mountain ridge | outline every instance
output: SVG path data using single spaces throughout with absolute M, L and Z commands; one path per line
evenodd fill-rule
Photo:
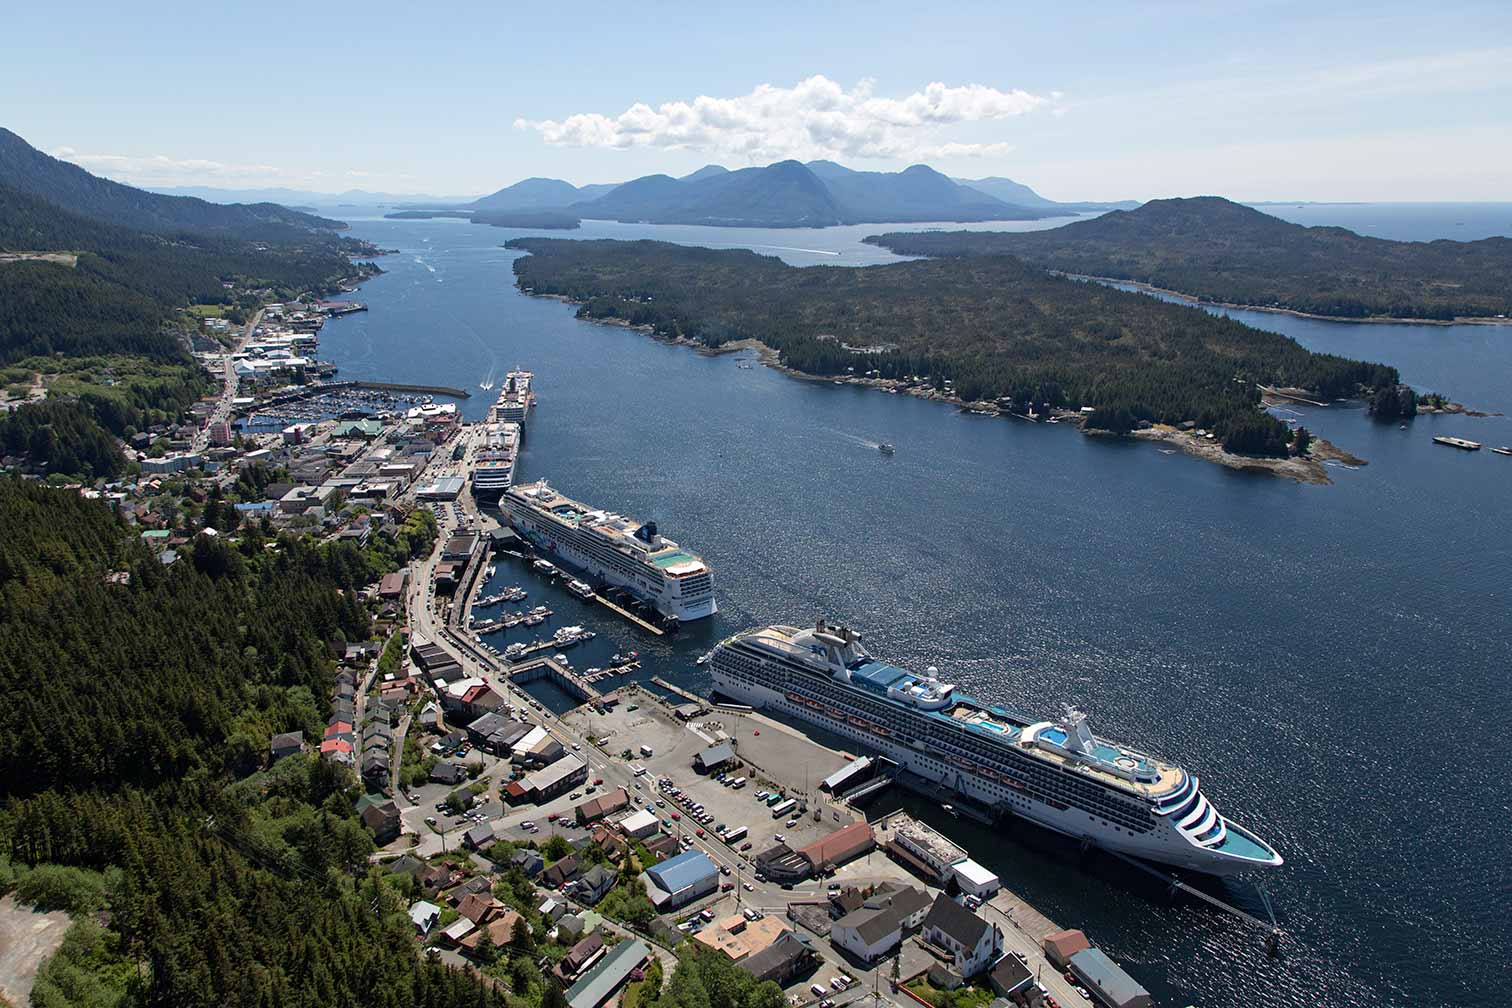
M 1217 196 L 1154 200 L 1128 212 L 1120 210 L 1038 232 L 895 232 L 864 239 L 900 254 L 943 257 L 1012 256 L 1054 271 L 1130 281 L 1177 292 L 1205 301 L 1344 318 L 1390 317 L 1435 320 L 1512 315 L 1512 238 L 1489 238 L 1471 242 L 1400 242 L 1365 236 L 1337 227 L 1305 227 Z
M 230 235 L 245 238 L 277 238 L 320 230 L 339 230 L 346 226 L 340 222 L 292 210 L 274 203 L 221 205 L 193 197 L 161 195 L 96 176 L 77 165 L 47 155 L 10 130 L 0 126 L 0 185 L 37 197 L 64 210 L 102 222 L 160 234 L 183 232 Z

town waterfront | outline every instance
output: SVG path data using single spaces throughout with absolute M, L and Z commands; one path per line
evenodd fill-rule
M 839 617 L 864 630 L 872 652 L 907 666 L 933 665 L 974 695 L 1045 713 L 1072 702 L 1087 710 L 1097 731 L 1193 768 L 1220 809 L 1275 844 L 1288 863 L 1265 882 L 1288 936 L 1280 962 L 1266 961 L 1255 933 L 1195 905 L 1169 906 L 1142 880 L 948 821 L 944 825 L 1050 917 L 1084 928 L 1164 1003 L 1233 1006 L 1497 1005 L 1512 947 L 1501 902 L 1512 881 L 1512 847 L 1494 826 L 1506 815 L 1512 772 L 1492 749 L 1512 694 L 1506 612 L 1512 597 L 1512 459 L 1433 446 L 1435 433 L 1512 444 L 1512 418 L 1420 417 L 1405 428 L 1371 421 L 1358 403 L 1300 409 L 1298 420 L 1370 464 L 1329 470 L 1336 483 L 1322 488 L 1232 471 L 1145 444 L 1082 437 L 1074 429 L 968 415 L 934 402 L 789 378 L 731 355 L 706 357 L 623 328 L 576 321 L 572 306 L 519 294 L 502 242 L 521 233 L 457 221 L 354 220 L 352 234 L 397 250 L 360 295 L 372 310 L 327 324 L 320 352 L 342 376 L 474 387 L 518 365 L 535 371 L 539 402 L 530 419 L 519 479 L 548 478 L 571 496 L 651 520 L 713 564 L 721 614 L 671 640 L 653 640 L 585 607 L 571 619 L 601 632 L 593 648 L 641 650 L 646 670 L 698 690 L 707 682 L 691 658 L 726 634 L 753 624 Z M 1349 325 L 1234 310 L 1228 313 L 1320 349 L 1394 363 L 1408 382 L 1485 410 L 1512 409 L 1512 327 Z M 650 237 L 751 247 L 797 264 L 860 265 L 894 258 L 857 240 L 883 226 L 794 232 L 588 224 L 558 237 Z M 1253 888 L 1238 884 L 1224 896 L 1262 914 Z M 493 397 L 478 390 L 462 410 L 479 418 Z M 537 587 L 501 565 L 498 581 Z

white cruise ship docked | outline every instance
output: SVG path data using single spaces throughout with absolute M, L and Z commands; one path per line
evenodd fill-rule
M 1144 859 L 1219 876 L 1281 865 L 1283 859 L 1261 839 L 1219 813 L 1200 791 L 1198 778 L 1180 767 L 1093 735 L 1084 716 L 1074 710 L 1059 720 L 1039 720 L 968 697 L 937 678 L 934 668 L 922 676 L 870 657 L 855 631 L 820 620 L 812 629 L 775 625 L 744 631 L 719 643 L 708 662 L 715 690 L 729 698 L 816 724 L 891 758 L 911 772 L 976 801 L 1001 816 L 1011 813 L 1067 836 Z
M 512 487 L 500 498 L 500 509 L 515 532 L 537 547 L 613 587 L 622 588 L 662 615 L 684 621 L 701 619 L 717 612 L 712 589 L 712 571 L 700 557 L 659 534 L 654 522 L 642 523 L 605 510 L 596 509 L 555 492 L 544 481 Z
M 477 499 L 495 500 L 512 485 L 513 474 L 520 442 L 521 427 L 515 423 L 490 422 L 484 425 L 481 442 L 474 453 L 470 474 L 472 494 Z
M 534 400 L 531 390 L 532 372 L 519 370 L 507 373 L 502 391 L 492 410 L 492 418 L 499 421 L 515 423 L 523 428 L 530 408 Z

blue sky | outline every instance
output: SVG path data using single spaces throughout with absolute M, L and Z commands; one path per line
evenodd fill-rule
M 1512 4 L 1149 3 L 1083 4 L 952 3 L 574 4 L 321 4 L 87 3 L 10 5 L 0 68 L 0 122 L 39 147 L 131 184 L 478 194 L 535 174 L 586 182 L 618 181 L 657 171 L 679 174 L 713 161 L 731 166 L 825 155 L 852 167 L 887 171 L 921 160 L 957 176 L 1007 175 L 1060 199 L 1140 198 L 1215 193 L 1246 199 L 1512 200 Z

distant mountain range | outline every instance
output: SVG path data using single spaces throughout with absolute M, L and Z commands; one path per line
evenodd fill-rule
M 1057 202 L 1041 196 L 1029 187 L 1007 178 L 952 179 L 922 164 L 896 172 L 856 171 L 825 159 L 802 163 L 792 160 L 734 171 L 713 163 L 679 178 L 657 173 L 625 182 L 577 186 L 557 178 L 531 177 L 478 198 L 382 193 L 355 189 L 339 193 L 321 193 L 282 188 L 221 190 L 201 186 L 159 190 L 166 194 L 225 201 L 266 201 L 290 205 L 392 207 L 397 218 L 469 214 L 474 222 L 509 227 L 572 228 L 585 218 L 647 223 L 769 227 L 820 227 L 841 224 L 912 222 L 971 222 L 1037 219 L 1136 207 L 1138 202 Z
M 95 176 L 75 165 L 52 157 L 36 149 L 12 131 L 0 127 L 0 185 L 37 198 L 87 218 L 153 233 L 191 232 L 201 234 L 223 234 L 246 238 L 277 238 L 317 229 L 344 228 L 343 223 L 292 210 L 271 202 L 226 205 L 195 198 L 152 193 Z
M 453 206 L 470 201 L 472 196 L 439 196 L 417 193 L 391 193 L 352 189 L 334 193 L 282 187 L 250 188 L 219 188 L 204 186 L 183 186 L 179 187 L 147 187 L 148 191 L 165 195 L 193 197 L 219 203 L 250 203 L 271 202 L 286 206 L 311 205 L 322 207 L 351 206 L 369 208 L 414 204 Z
M 884 234 L 865 240 L 901 254 L 941 257 L 1010 256 L 1060 272 L 1135 281 L 1210 301 L 1349 318 L 1380 317 L 1443 319 L 1512 315 L 1512 238 L 1489 238 L 1471 242 L 1402 242 L 1364 236 L 1338 227 L 1304 227 L 1219 197 L 1154 200 L 1132 211 L 1116 211 L 1048 230 L 1020 233 L 965 231 Z
M 732 171 L 713 164 L 680 178 L 657 173 L 617 185 L 577 187 L 557 179 L 529 178 L 466 205 L 465 209 L 494 212 L 553 210 L 583 218 L 670 224 L 771 227 L 822 227 L 842 224 L 941 221 L 1033 220 L 1111 206 L 1106 204 L 1057 204 L 1008 179 L 989 179 L 969 184 L 954 180 L 926 166 L 917 164 L 899 172 L 858 172 L 830 161 L 789 161 Z M 1006 201 L 997 192 L 1011 193 L 1016 199 Z

